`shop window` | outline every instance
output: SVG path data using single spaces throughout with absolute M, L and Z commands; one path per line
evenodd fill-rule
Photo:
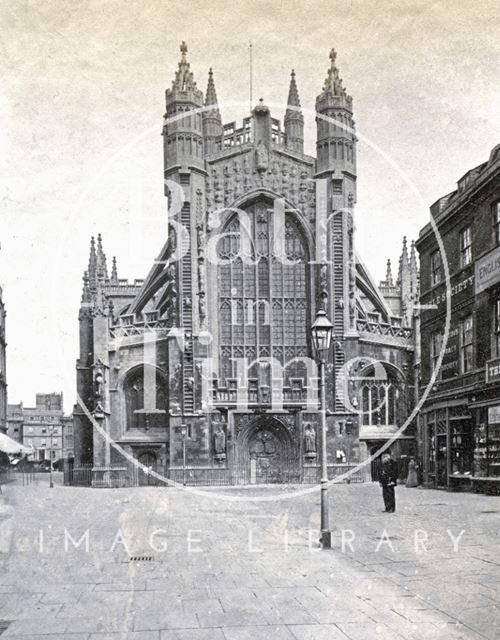
M 442 265 L 441 254 L 439 250 L 435 250 L 431 255 L 431 285 L 433 286 L 439 283 L 442 279 Z
M 472 431 L 472 425 L 470 421 L 459 419 L 455 422 L 450 417 L 450 450 L 451 458 L 450 462 L 452 474 L 471 474 L 473 467 L 473 461 L 474 443 Z
M 500 244 L 500 200 L 493 205 L 493 220 L 494 236 L 496 244 Z
M 471 314 L 460 322 L 460 369 L 461 373 L 469 373 L 473 368 L 473 318 Z
M 460 252 L 461 262 L 460 266 L 464 267 L 468 265 L 472 262 L 472 249 L 471 232 L 471 228 L 472 227 L 468 226 L 461 231 L 460 236 Z
M 493 330 L 493 354 L 496 356 L 500 356 L 500 296 L 495 302 L 494 307 Z

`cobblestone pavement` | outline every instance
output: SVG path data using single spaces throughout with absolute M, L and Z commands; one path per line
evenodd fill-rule
M 335 528 L 334 550 L 318 551 L 319 495 L 317 491 L 285 499 L 291 488 L 225 489 L 225 500 L 213 489 L 200 494 L 175 488 L 145 488 L 116 490 L 56 487 L 49 489 L 46 475 L 30 486 L 7 485 L 0 500 L 0 621 L 12 622 L 0 639 L 139 640 L 368 640 L 500 639 L 500 507 L 499 498 L 397 487 L 398 513 L 384 514 L 378 485 L 335 485 L 330 491 L 332 524 Z M 258 502 L 249 498 L 273 496 L 281 499 Z

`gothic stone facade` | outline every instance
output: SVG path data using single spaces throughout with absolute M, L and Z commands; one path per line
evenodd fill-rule
M 325 309 L 334 326 L 335 338 L 326 368 L 329 473 L 337 465 L 358 463 L 398 431 L 409 413 L 413 350 L 411 306 L 417 295 L 417 271 L 404 246 L 397 283 L 389 272 L 383 287 L 390 299 L 388 303 L 355 253 L 353 216 L 356 199 L 356 140 L 352 101 L 339 77 L 334 50 L 324 86 L 316 101 L 317 157 L 304 154 L 304 121 L 293 71 L 284 122 L 275 119 L 261 99 L 239 129 L 235 123 L 223 125 L 211 69 L 205 96 L 196 86 L 184 43 L 172 87 L 166 91 L 166 115 L 163 129 L 166 194 L 169 205 L 169 235 L 147 278 L 133 283 L 118 278 L 115 259 L 109 275 L 101 238 L 92 240 L 89 267 L 85 273 L 80 319 L 80 356 L 77 362 L 77 384 L 80 401 L 74 412 L 76 463 L 93 463 L 95 485 L 105 469 L 125 467 L 124 460 L 136 458 L 144 467 L 178 480 L 186 466 L 188 482 L 216 477 L 222 482 L 307 481 L 318 477 L 319 420 L 316 367 L 311 349 L 310 328 L 318 309 Z M 402 453 L 411 451 L 412 435 L 400 434 L 396 446 Z

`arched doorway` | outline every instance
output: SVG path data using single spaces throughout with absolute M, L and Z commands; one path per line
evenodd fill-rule
M 237 444 L 237 467 L 244 481 L 249 484 L 287 483 L 300 481 L 299 463 L 297 449 L 286 427 L 276 418 L 266 416 L 262 418 L 258 418 L 245 429 L 239 436 Z
M 138 455 L 137 458 L 140 463 L 150 471 L 156 472 L 157 468 L 158 460 L 156 454 L 150 451 L 146 451 L 148 452 L 143 452 Z M 139 472 L 138 476 L 139 486 L 156 486 L 158 482 L 156 478 L 149 473 L 144 471 L 142 467 L 139 467 Z

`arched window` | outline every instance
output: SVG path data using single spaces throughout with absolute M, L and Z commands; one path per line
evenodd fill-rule
M 284 240 L 281 245 L 286 259 L 278 255 L 274 234 L 283 234 L 283 230 L 274 229 L 275 221 L 272 208 L 266 203 L 261 202 L 249 207 L 241 218 L 237 214 L 230 219 L 217 246 L 219 260 L 218 271 L 218 307 L 219 311 L 220 377 L 219 384 L 225 385 L 228 378 L 237 378 L 237 359 L 246 358 L 249 366 L 249 386 L 270 386 L 272 375 L 267 359 L 274 358 L 283 366 L 294 358 L 307 357 L 307 278 L 307 253 L 304 240 L 296 224 L 290 216 L 286 215 L 284 227 Z M 291 378 L 302 378 L 306 385 L 306 369 L 301 361 L 293 363 L 286 368 L 284 384 L 290 386 L 297 383 Z
M 364 370 L 359 378 L 358 389 L 359 405 L 361 409 L 361 424 L 367 426 L 385 426 L 392 425 L 400 427 L 406 418 L 407 414 L 407 407 L 404 377 L 392 367 L 386 366 L 381 362 Z
M 126 410 L 126 429 L 144 429 L 166 427 L 167 391 L 166 381 L 155 368 L 145 365 L 132 370 L 126 377 L 123 388 Z

